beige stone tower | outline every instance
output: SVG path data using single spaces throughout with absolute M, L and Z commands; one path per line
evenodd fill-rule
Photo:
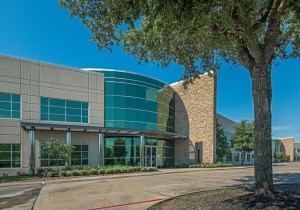
M 175 143 L 175 165 L 180 165 L 193 163 L 197 162 L 202 163 L 211 163 L 215 162 L 216 156 L 216 76 L 206 74 L 197 79 L 185 89 L 180 82 L 171 85 L 177 93 L 175 96 L 175 104 L 176 110 L 175 114 L 176 118 L 175 127 L 175 132 L 188 137 L 188 139 L 176 140 Z

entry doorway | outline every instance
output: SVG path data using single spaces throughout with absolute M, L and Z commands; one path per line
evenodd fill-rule
M 202 163 L 203 159 L 202 160 L 203 154 L 203 146 L 202 142 L 197 142 L 195 146 L 196 150 L 196 162 L 198 163 Z
M 157 167 L 157 147 L 155 146 L 145 146 L 145 166 L 148 167 Z

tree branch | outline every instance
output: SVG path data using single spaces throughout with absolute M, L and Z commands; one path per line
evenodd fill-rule
M 264 43 L 264 49 L 265 53 L 264 53 L 266 61 L 267 62 L 269 62 L 272 57 L 275 45 L 276 45 L 276 38 L 279 32 L 280 28 L 280 22 L 281 16 L 283 13 L 286 2 L 286 0 L 277 0 L 274 8 L 271 13 L 270 17 L 268 21 L 268 27 L 265 38 Z
M 274 0 L 270 0 L 269 4 L 268 4 L 267 8 L 264 13 L 265 14 L 262 14 L 260 19 L 253 25 L 253 28 L 255 31 L 259 29 L 263 23 L 265 23 L 267 20 L 271 10 L 274 3 Z

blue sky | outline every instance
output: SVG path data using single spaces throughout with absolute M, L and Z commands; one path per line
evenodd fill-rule
M 168 83 L 172 83 L 178 81 L 182 75 L 183 68 L 173 64 L 167 68 L 161 68 L 156 64 L 143 63 L 139 65 L 136 59 L 128 55 L 119 47 L 115 47 L 112 53 L 106 50 L 99 51 L 95 43 L 90 41 L 91 34 L 77 18 L 70 19 L 68 11 L 62 9 L 57 6 L 58 1 L 52 0 L 34 0 L 30 1 L 18 0 L 2 0 L 0 10 L 0 54 L 35 60 L 67 66 L 82 68 L 109 68 L 126 70 L 136 72 L 157 78 Z M 272 104 L 273 122 L 273 138 L 294 136 L 296 141 L 300 143 L 300 61 L 299 60 L 288 60 L 282 61 L 278 67 L 274 67 L 272 76 L 273 88 L 273 100 Z M 244 119 L 253 119 L 253 103 L 251 93 L 251 82 L 248 72 L 243 68 L 224 64 L 219 72 L 217 88 L 217 111 L 225 116 L 237 121 Z

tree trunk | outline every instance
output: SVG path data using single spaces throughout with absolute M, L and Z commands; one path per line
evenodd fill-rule
M 272 97 L 271 74 L 271 66 L 267 64 L 266 65 L 258 64 L 254 68 L 251 72 L 252 84 L 252 92 L 254 103 L 254 166 L 256 193 L 259 196 L 268 196 L 272 195 L 274 190 L 273 187 L 272 159 L 272 147 L 271 124 L 271 103 Z

